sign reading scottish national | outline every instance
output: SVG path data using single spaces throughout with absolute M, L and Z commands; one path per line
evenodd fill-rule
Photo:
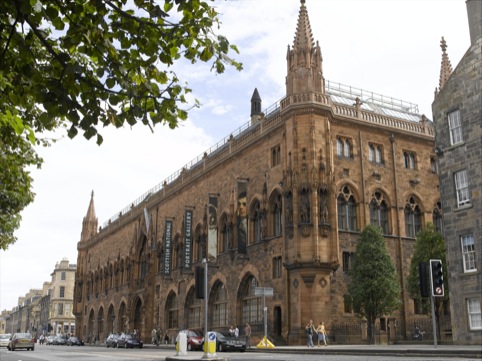
M 184 245 L 184 260 L 183 265 L 185 270 L 191 270 L 192 250 L 192 220 L 193 214 L 192 210 L 187 210 L 186 208 L 185 212 L 184 229 L 185 236 Z
M 172 221 L 170 220 L 166 220 L 165 222 L 164 239 L 164 275 L 170 275 L 172 264 Z

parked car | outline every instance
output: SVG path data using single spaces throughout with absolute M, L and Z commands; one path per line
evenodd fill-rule
M 10 341 L 11 335 L 12 334 L 9 333 L 5 334 L 1 334 L 0 337 L 0 347 L 7 347 Z
M 47 336 L 45 340 L 45 344 L 48 345 L 52 345 L 53 340 L 57 337 L 55 336 Z
M 28 350 L 32 350 L 33 351 L 35 347 L 35 341 L 31 334 L 29 333 L 15 333 L 10 339 L 8 346 L 7 345 L 8 350 L 15 351 L 13 350 L 24 348 Z
M 134 337 L 133 335 L 125 333 L 123 333 L 117 340 L 117 347 L 132 348 L 142 348 L 143 346 L 143 341 L 138 338 L 139 337 Z
M 57 336 L 52 340 L 51 345 L 66 345 L 66 339 L 62 336 Z
M 118 346 L 117 341 L 118 339 L 121 335 L 117 333 L 111 333 L 107 338 L 105 342 L 107 348 L 112 347 L 114 348 Z
M 189 351 L 198 350 L 202 350 L 203 337 L 199 332 L 192 330 L 187 329 L 185 330 L 181 330 L 178 334 L 185 333 L 187 337 L 187 350 Z
M 72 336 L 71 337 L 67 339 L 66 344 L 68 346 L 75 346 L 73 345 L 80 346 L 84 346 L 84 342 L 80 339 L 78 337 Z
M 216 336 L 216 350 L 220 352 L 235 350 L 243 352 L 246 351 L 246 342 L 244 338 L 237 338 L 221 332 L 215 330 Z

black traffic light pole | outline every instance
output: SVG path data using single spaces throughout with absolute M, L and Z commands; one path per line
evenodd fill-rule
M 433 330 L 434 348 L 437 348 L 437 332 L 435 315 L 434 302 L 434 297 L 432 293 L 430 296 L 431 302 L 432 318 Z
M 433 332 L 434 342 L 434 347 L 437 348 L 437 331 L 435 313 L 435 308 L 434 297 L 444 297 L 443 272 L 442 261 L 437 259 L 430 259 L 430 266 L 431 294 L 430 294 L 432 313 Z

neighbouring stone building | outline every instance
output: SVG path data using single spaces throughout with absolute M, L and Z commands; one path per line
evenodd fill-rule
M 54 270 L 51 274 L 51 284 L 49 290 L 49 304 L 50 308 L 48 322 L 49 320 L 50 327 L 54 334 L 75 334 L 75 316 L 73 312 L 74 287 L 75 283 L 75 276 L 77 268 L 76 264 L 70 264 L 68 259 L 63 258 L 60 262 L 56 264 Z
M 64 259 L 56 264 L 51 276 L 51 281 L 43 283 L 42 289 L 31 289 L 25 296 L 19 297 L 17 306 L 10 311 L 5 311 L 1 313 L 5 323 L 5 329 L 7 333 L 22 332 L 29 332 L 33 335 L 38 336 L 41 334 L 71 334 L 75 333 L 75 317 L 73 313 L 73 299 L 76 268 L 76 264 L 70 264 L 68 259 Z
M 368 223 L 382 227 L 389 252 L 400 275 L 402 308 L 378 321 L 380 331 L 392 340 L 409 337 L 415 323 L 427 317 L 419 313 L 408 293 L 406 283 L 417 233 L 427 221 L 441 226 L 441 206 L 434 148 L 434 130 L 432 122 L 419 113 L 416 105 L 324 80 L 320 45 L 314 42 L 305 1 L 302 0 L 293 44 L 287 51 L 286 97 L 262 113 L 260 94 L 255 89 L 251 102 L 251 121 L 155 188 L 147 192 L 100 227 L 95 212 L 93 192 L 83 221 L 78 253 L 74 303 L 77 335 L 87 340 L 104 340 L 109 333 L 137 329 L 146 342 L 153 327 L 159 327 L 173 337 L 183 328 L 202 329 L 204 304 L 195 294 L 195 268 L 202 266 L 202 258 L 208 259 L 209 329 L 227 329 L 231 323 L 242 327 L 247 321 L 252 325 L 255 341 L 263 335 L 263 298 L 254 292 L 256 287 L 273 288 L 273 296 L 265 298 L 268 311 L 268 335 L 279 343 L 299 344 L 305 342 L 304 325 L 311 319 L 324 322 L 332 332 L 338 325 L 361 324 L 346 297 L 349 271 L 360 232 Z M 358 342 L 364 338 L 364 329 L 361 325 L 356 336 L 348 340 L 337 333 L 336 342 Z
M 482 318 L 481 314 L 482 292 L 482 133 L 482 0 L 466 0 L 469 23 L 471 45 L 453 72 L 446 51 L 446 43 L 442 37 L 442 62 L 439 86 L 436 92 L 432 108 L 436 132 L 436 147 L 439 163 L 439 176 L 445 239 L 453 338 L 456 343 L 482 344 Z

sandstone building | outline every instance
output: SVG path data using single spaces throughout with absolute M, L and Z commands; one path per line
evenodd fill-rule
M 18 299 L 18 305 L 9 312 L 2 313 L 2 317 L 5 322 L 5 329 L 7 333 L 24 332 L 29 332 L 35 336 L 51 334 L 55 335 L 60 334 L 75 334 L 75 317 L 73 313 L 73 300 L 76 268 L 76 264 L 70 264 L 68 260 L 64 258 L 56 264 L 51 276 L 51 282 L 44 282 L 42 289 L 31 289 L 29 293 Z
M 326 81 L 323 73 L 321 47 L 313 39 L 306 4 L 302 0 L 293 44 L 287 51 L 286 97 L 262 114 L 260 94 L 255 89 L 251 102 L 251 121 L 237 133 L 231 135 L 157 187 L 147 192 L 100 227 L 95 212 L 93 193 L 83 224 L 79 243 L 74 306 L 77 334 L 85 339 L 104 340 L 109 333 L 137 329 L 146 341 L 153 327 L 159 327 L 173 336 L 182 328 L 202 329 L 204 304 L 195 294 L 195 267 L 201 266 L 203 257 L 208 259 L 209 329 L 226 329 L 232 324 L 242 325 L 249 321 L 256 336 L 263 336 L 263 299 L 254 292 L 256 287 L 273 287 L 273 297 L 266 298 L 268 313 L 268 335 L 280 342 L 294 344 L 305 343 L 304 325 L 311 319 L 317 322 L 323 320 L 330 330 L 337 325 L 357 321 L 351 305 L 345 299 L 349 270 L 361 229 L 368 224 L 376 224 L 382 228 L 390 254 L 400 275 L 402 308 L 378 321 L 382 331 L 392 326 L 391 338 L 408 337 L 416 320 L 425 316 L 419 314 L 407 291 L 406 281 L 417 233 L 426 222 L 440 224 L 441 214 L 432 123 L 413 104 Z M 360 327 L 359 340 L 364 337 Z
M 446 43 L 442 38 L 442 62 L 439 87 L 432 105 L 433 115 L 436 131 L 436 149 L 439 161 L 439 176 L 445 238 L 453 336 L 454 342 L 463 343 L 482 344 L 482 318 L 481 314 L 482 274 L 482 110 L 482 1 L 468 0 L 466 4 L 468 13 L 471 44 L 464 56 L 453 72 L 446 51 Z

